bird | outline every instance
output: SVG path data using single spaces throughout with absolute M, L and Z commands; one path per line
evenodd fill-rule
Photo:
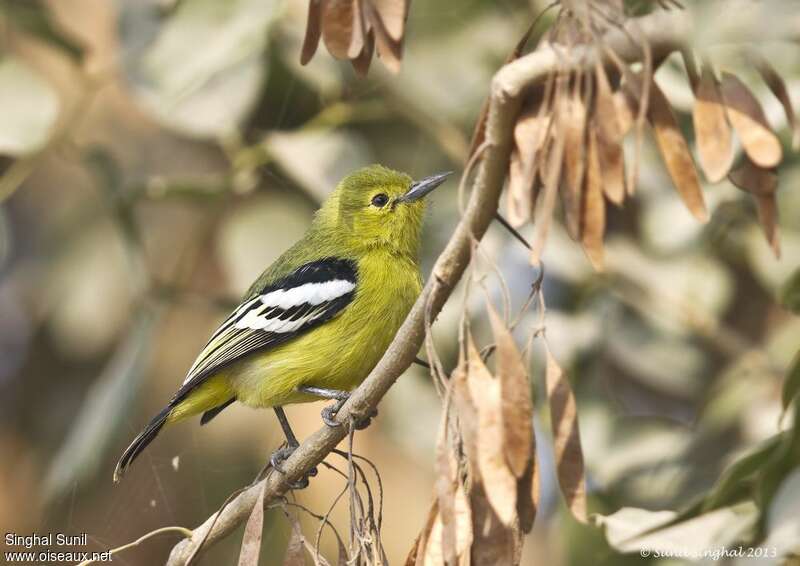
M 381 358 L 422 290 L 419 261 L 426 196 L 445 181 L 450 171 L 413 181 L 409 175 L 375 164 L 357 170 L 344 177 L 317 211 L 308 231 L 258 277 L 234 311 L 219 325 L 197 357 L 176 393 L 124 451 L 114 471 L 114 483 L 120 480 L 136 458 L 166 426 L 201 414 L 200 425 L 205 425 L 233 402 L 256 408 L 273 408 L 286 438 L 285 444 L 271 455 L 270 461 L 277 470 L 299 444 L 283 409 L 285 405 L 322 400 L 334 401 L 322 411 L 322 419 L 328 426 L 339 426 L 334 418 L 352 390 L 362 382 Z

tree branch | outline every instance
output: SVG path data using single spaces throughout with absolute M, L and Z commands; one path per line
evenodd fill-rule
M 436 317 L 469 263 L 472 237 L 481 239 L 494 217 L 508 166 L 514 127 L 526 89 L 543 80 L 551 73 L 559 70 L 591 68 L 598 58 L 608 65 L 605 51 L 589 46 L 566 50 L 543 44 L 533 52 L 501 68 L 492 81 L 484 151 L 466 210 L 453 235 L 434 266 L 429 280 L 391 345 L 379 363 L 338 413 L 337 419 L 343 425 L 335 428 L 324 426 L 306 439 L 284 464 L 285 475 L 275 473 L 243 490 L 226 506 L 192 531 L 192 536 L 174 546 L 166 566 L 183 566 L 205 538 L 204 549 L 224 538 L 247 519 L 263 486 L 264 500 L 269 501 L 284 494 L 289 488 L 288 483 L 299 479 L 310 469 L 321 462 L 348 433 L 350 418 L 368 414 L 398 378 L 413 362 L 423 342 L 425 313 L 428 308 L 432 319 Z M 647 39 L 654 58 L 663 57 L 690 41 L 692 32 L 691 17 L 686 12 L 659 12 L 628 22 L 623 30 L 615 30 L 603 36 L 603 43 L 627 63 L 640 60 L 643 54 L 636 40 Z

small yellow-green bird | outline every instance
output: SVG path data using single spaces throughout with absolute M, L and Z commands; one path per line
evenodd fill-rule
M 156 437 L 162 427 L 202 413 L 201 424 L 205 424 L 235 400 L 251 407 L 273 407 L 286 436 L 287 445 L 273 454 L 271 460 L 277 470 L 298 444 L 282 409 L 283 405 L 325 399 L 336 401 L 323 411 L 323 420 L 332 427 L 337 425 L 333 418 L 353 388 L 360 384 L 379 361 L 422 289 L 418 259 L 425 206 L 423 198 L 443 182 L 450 173 L 440 173 L 415 182 L 407 175 L 375 164 L 356 171 L 343 179 L 317 213 L 309 231 L 262 274 L 250 288 L 241 304 L 215 331 L 189 371 L 187 377 L 166 407 L 152 420 L 123 453 L 113 475 L 117 482 L 141 451 Z

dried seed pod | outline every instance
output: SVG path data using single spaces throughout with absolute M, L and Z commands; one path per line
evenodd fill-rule
M 726 111 L 713 74 L 709 68 L 705 67 L 699 79 L 695 93 L 696 100 L 693 109 L 693 120 L 697 147 L 701 166 L 708 180 L 713 183 L 721 181 L 728 173 L 733 161 L 733 153 L 732 132 L 726 116 Z
M 564 177 L 561 186 L 561 193 L 567 229 L 573 239 L 578 240 L 580 228 L 580 207 L 585 165 L 585 137 L 587 118 L 587 109 L 577 85 L 569 95 L 556 102 L 556 110 L 559 114 L 558 119 L 564 135 Z
M 650 89 L 650 97 L 647 114 L 649 120 L 653 126 L 655 138 L 659 149 L 671 178 L 679 194 L 689 210 L 698 220 L 705 223 L 708 219 L 708 214 L 696 169 L 687 143 L 679 127 L 678 123 L 666 97 L 655 82 L 651 80 Z M 636 84 L 633 80 L 630 85 L 635 91 L 642 92 L 640 84 Z
M 305 65 L 312 59 L 317 49 L 321 34 L 322 0 L 309 0 L 309 6 L 306 30 L 301 52 L 301 64 Z
M 741 189 L 753 195 L 756 203 L 758 217 L 766 238 L 776 257 L 780 257 L 781 252 L 778 225 L 778 213 L 776 199 L 776 193 L 778 182 L 778 176 L 774 170 L 760 168 L 747 159 L 743 164 L 729 175 L 731 182 Z
M 618 205 L 623 203 L 625 195 L 625 179 L 623 141 L 625 127 L 630 128 L 632 123 L 632 114 L 626 103 L 621 111 L 610 86 L 608 78 L 602 65 L 598 62 L 595 72 L 595 78 L 597 87 L 594 117 L 596 124 L 597 149 L 603 176 L 602 188 L 610 201 Z
M 764 168 L 771 168 L 776 166 L 782 161 L 782 149 L 780 141 L 768 124 L 762 108 L 757 99 L 738 77 L 729 73 L 723 73 L 720 88 L 728 117 L 748 156 L 757 166 Z
M 547 355 L 546 382 L 551 415 L 558 481 L 566 503 L 575 518 L 583 523 L 587 521 L 584 463 L 580 439 L 574 394 L 567 378 L 548 348 Z
M 792 145 L 794 150 L 800 149 L 800 123 L 797 118 L 784 80 L 771 64 L 765 59 L 760 56 L 754 59 L 756 67 L 765 82 L 775 96 L 780 102 L 783 107 L 789 127 L 793 130 Z
M 581 211 L 581 243 L 586 254 L 595 269 L 602 272 L 604 265 L 604 257 L 603 238 L 605 230 L 606 216 L 606 205 L 603 195 L 603 177 L 600 159 L 598 136 L 596 129 L 593 124 L 589 131 L 588 162 Z
M 551 120 L 549 116 L 542 112 L 537 104 L 533 103 L 523 110 L 514 128 L 514 136 L 515 146 L 511 156 L 508 189 L 507 193 L 509 220 L 513 226 L 521 226 L 529 219 L 536 196 L 535 192 L 536 184 L 537 166 Z
M 322 35 L 324 43 L 333 57 L 340 59 L 351 59 L 351 48 L 354 43 L 354 31 L 358 25 L 356 21 L 357 13 L 356 0 L 325 0 L 322 6 Z M 352 57 L 356 57 L 361 49 L 352 54 Z

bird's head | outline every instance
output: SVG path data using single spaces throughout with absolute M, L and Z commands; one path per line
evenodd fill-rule
M 438 174 L 416 181 L 406 174 L 395 171 L 379 165 L 372 165 L 358 170 L 345 177 L 320 210 L 317 221 L 330 228 L 334 228 L 337 234 L 346 239 L 346 245 L 352 249 L 363 249 L 386 247 L 398 253 L 415 257 L 418 252 L 425 207 L 424 197 L 444 182 L 449 173 Z

